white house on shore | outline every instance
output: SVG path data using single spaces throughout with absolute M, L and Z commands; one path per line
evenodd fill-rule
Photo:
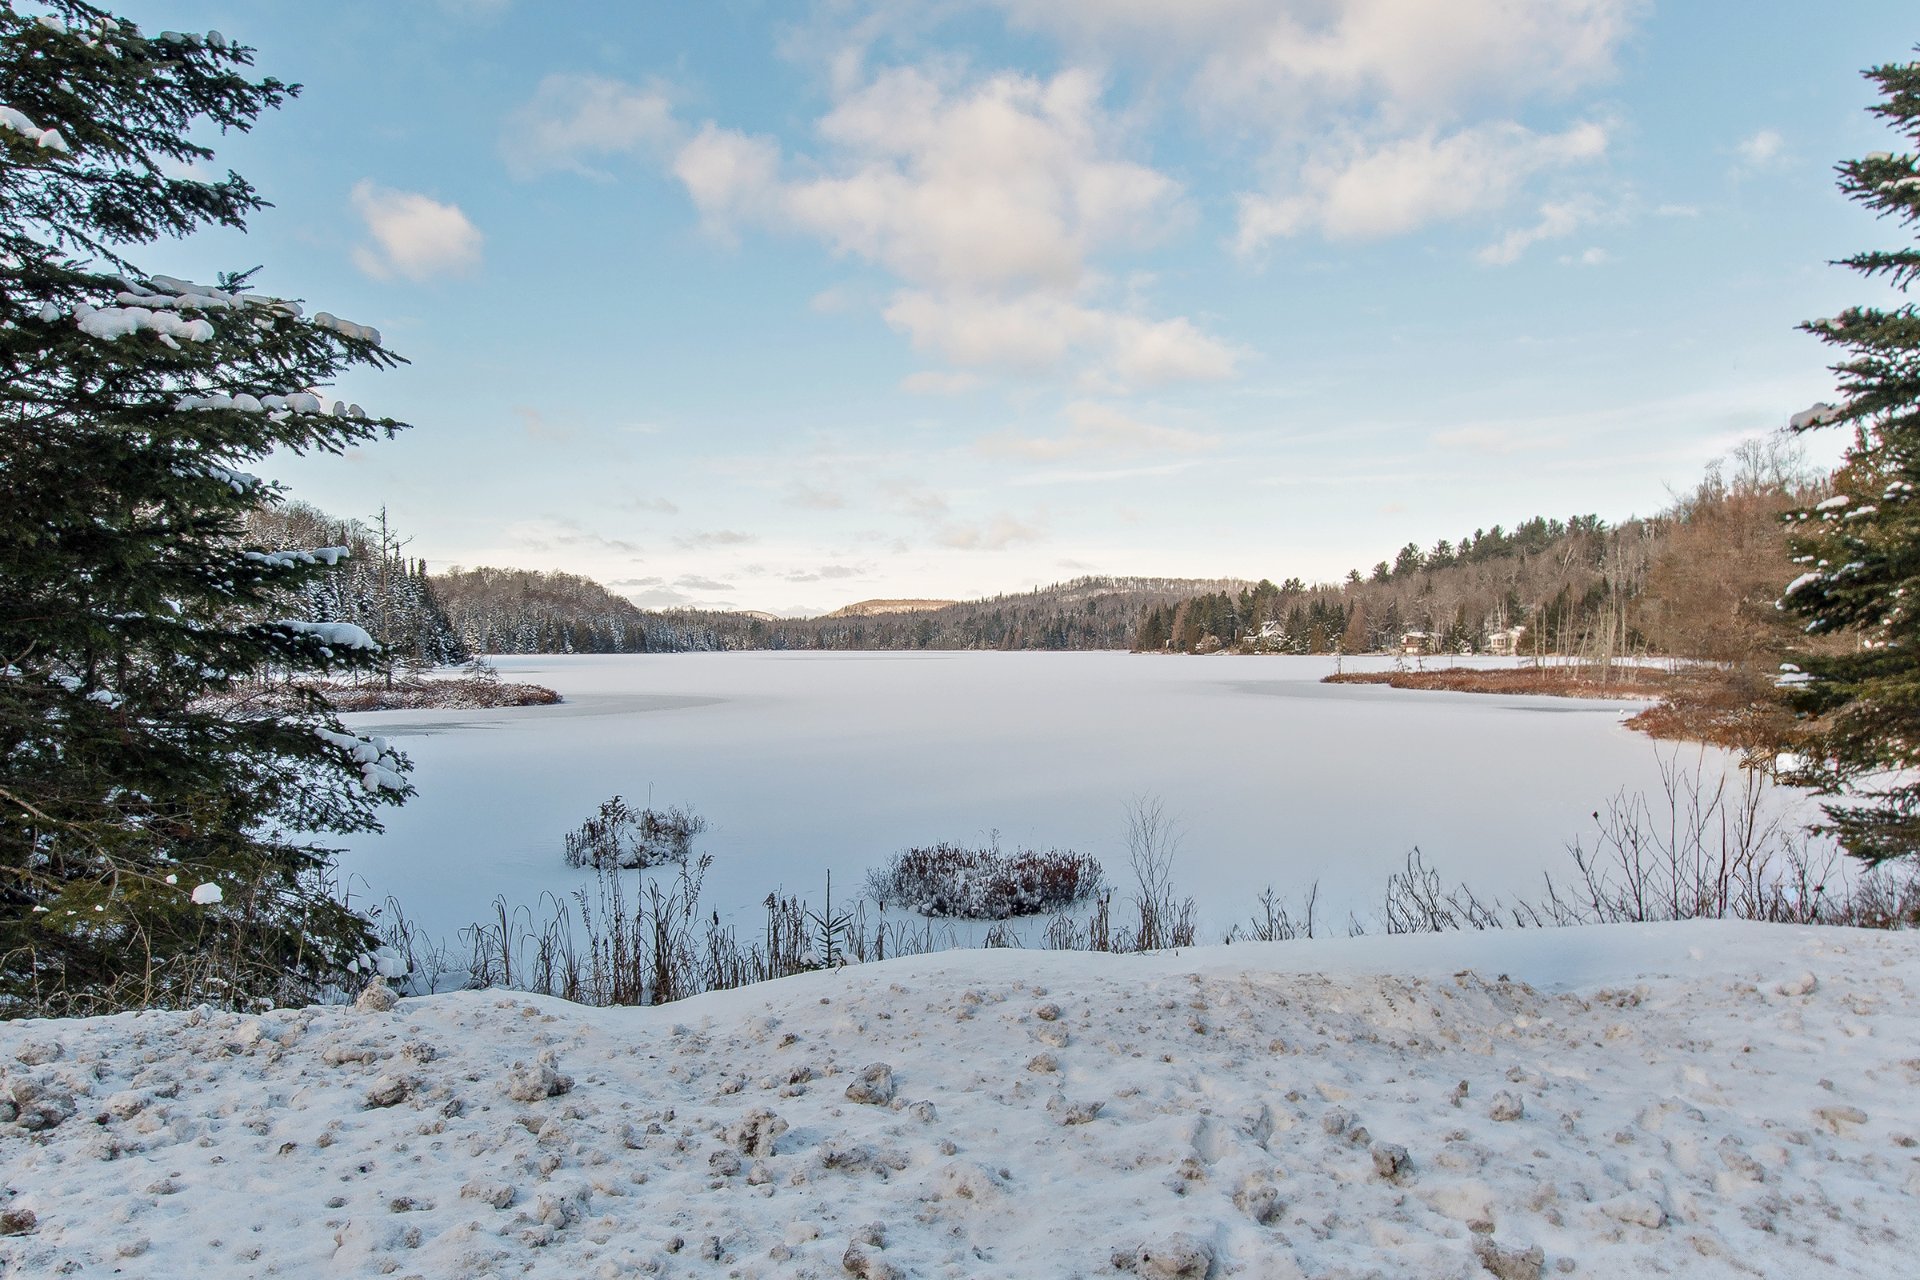
M 1522 625 L 1515 626 L 1489 631 L 1487 639 L 1487 653 L 1497 656 L 1513 656 L 1519 652 L 1521 644 L 1526 628 Z

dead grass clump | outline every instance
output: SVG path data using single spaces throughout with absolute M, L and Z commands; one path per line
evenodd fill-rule
M 1101 866 L 1093 857 L 1068 850 L 1020 850 L 1004 853 L 996 847 L 973 849 L 944 843 L 897 852 L 888 864 L 869 873 L 865 892 L 880 904 L 898 903 L 927 916 L 996 920 L 1060 910 L 1097 894 L 1105 878 Z
M 263 713 L 285 713 L 306 709 L 309 697 L 316 695 L 337 713 L 419 709 L 456 710 L 560 704 L 561 695 L 549 687 L 527 683 L 507 682 L 478 675 L 438 678 L 407 675 L 356 683 L 340 680 L 308 680 L 239 686 L 201 700 L 198 707 L 242 716 Z
M 1700 742 L 1751 753 L 1770 755 L 1785 747 L 1792 721 L 1768 679 L 1751 671 L 1708 668 L 1687 672 L 1676 678 L 1660 702 L 1626 721 L 1627 725 L 1656 739 Z
M 678 805 L 661 811 L 646 807 L 636 812 L 618 795 L 600 805 L 597 814 L 587 819 L 577 831 L 565 835 L 565 859 L 570 867 L 640 869 L 668 862 L 687 863 L 694 837 L 707 829 L 704 818 Z
M 1323 683 L 1348 684 L 1383 684 L 1402 689 L 1451 691 L 1490 694 L 1523 694 L 1606 699 L 1662 696 L 1675 684 L 1675 674 L 1662 669 L 1623 664 L 1589 664 L 1485 669 L 1456 667 L 1433 670 L 1342 673 L 1323 677 Z
M 559 704 L 563 698 L 554 690 L 545 686 L 469 676 L 441 679 L 409 677 L 395 679 L 391 685 L 370 682 L 357 685 L 328 681 L 317 688 L 332 708 L 339 713 L 404 709 L 478 709 Z

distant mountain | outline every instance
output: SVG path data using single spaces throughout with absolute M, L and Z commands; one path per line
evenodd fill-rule
M 871 617 L 892 614 L 936 611 L 960 603 L 953 600 L 923 599 L 871 599 L 846 605 L 825 615 L 826 618 Z

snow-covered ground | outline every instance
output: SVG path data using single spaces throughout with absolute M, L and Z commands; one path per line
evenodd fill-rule
M 350 837 L 341 870 L 360 902 L 393 896 L 438 938 L 491 915 L 494 895 L 532 907 L 591 878 L 564 866 L 561 839 L 615 792 L 636 805 L 688 803 L 711 823 L 698 848 L 714 853 L 707 904 L 748 931 L 760 924 L 762 899 L 775 889 L 820 903 L 828 871 L 840 899 L 898 849 L 949 841 L 1073 849 L 1099 857 L 1112 879 L 1126 883 L 1125 815 L 1133 798 L 1154 794 L 1187 833 L 1174 881 L 1198 901 L 1205 939 L 1219 939 L 1269 883 L 1291 898 L 1320 880 L 1323 921 L 1376 911 L 1385 880 L 1416 844 L 1442 873 L 1486 893 L 1539 895 L 1542 870 L 1571 871 L 1565 847 L 1620 788 L 1660 795 L 1659 761 L 1674 750 L 1619 725 L 1638 704 L 1321 685 L 1333 658 L 1247 657 L 1172 658 L 1111 653 L 744 653 L 500 659 L 504 677 L 552 685 L 568 698 L 562 706 L 437 713 L 403 711 L 349 717 L 356 731 L 389 735 L 416 760 L 419 795 L 389 817 L 387 834 Z M 1347 659 L 1347 670 L 1391 668 L 1393 659 Z M 1727 761 L 1717 750 L 1704 758 L 1711 774 Z
M 1098 1277 L 1854 1276 L 1913 1276 L 1920 1251 L 1920 936 L 1721 922 L 1236 946 L 1136 957 L 1010 951 L 947 953 L 800 977 L 656 1009 L 592 1010 L 492 990 L 250 1017 L 176 1012 L 0 1026 L 0 1061 L 18 1118 L 0 1127 L 0 1170 L 0 1261 L 8 1275 L 329 1276 Z

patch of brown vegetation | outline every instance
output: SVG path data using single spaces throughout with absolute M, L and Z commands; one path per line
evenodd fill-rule
M 1346 673 L 1323 677 L 1325 683 L 1385 684 L 1395 688 L 1484 693 L 1525 694 L 1605 699 L 1651 698 L 1659 701 L 1624 721 L 1627 726 L 1656 739 L 1701 742 L 1734 750 L 1770 755 L 1787 748 L 1792 720 L 1765 677 L 1743 668 L 1696 667 L 1673 671 L 1648 667 L 1616 665 L 1604 671 L 1596 665 Z
M 478 709 L 558 704 L 562 696 L 550 688 L 534 684 L 506 682 L 483 676 L 464 676 L 440 679 L 407 676 L 395 678 L 390 685 L 383 682 L 303 681 L 298 684 L 240 689 L 204 702 L 208 707 L 227 711 L 292 710 L 299 707 L 309 693 L 317 694 L 337 713 L 411 709 Z
M 1775 695 L 1770 681 L 1741 669 L 1696 671 L 1676 680 L 1661 702 L 1624 722 L 1630 727 L 1657 739 L 1703 742 L 1726 748 L 1770 756 L 1787 747 L 1793 719 Z
M 391 685 L 368 683 L 356 685 L 329 681 L 317 688 L 337 713 L 405 709 L 476 709 L 558 704 L 562 695 L 545 686 L 468 676 L 444 679 L 396 678 Z
M 1348 673 L 1325 676 L 1324 683 L 1385 684 L 1395 688 L 1493 694 L 1525 694 L 1587 698 L 1650 698 L 1663 696 L 1675 685 L 1675 675 L 1663 669 L 1618 664 L 1603 668 L 1598 664 L 1484 669 L 1458 667 L 1433 670 Z

